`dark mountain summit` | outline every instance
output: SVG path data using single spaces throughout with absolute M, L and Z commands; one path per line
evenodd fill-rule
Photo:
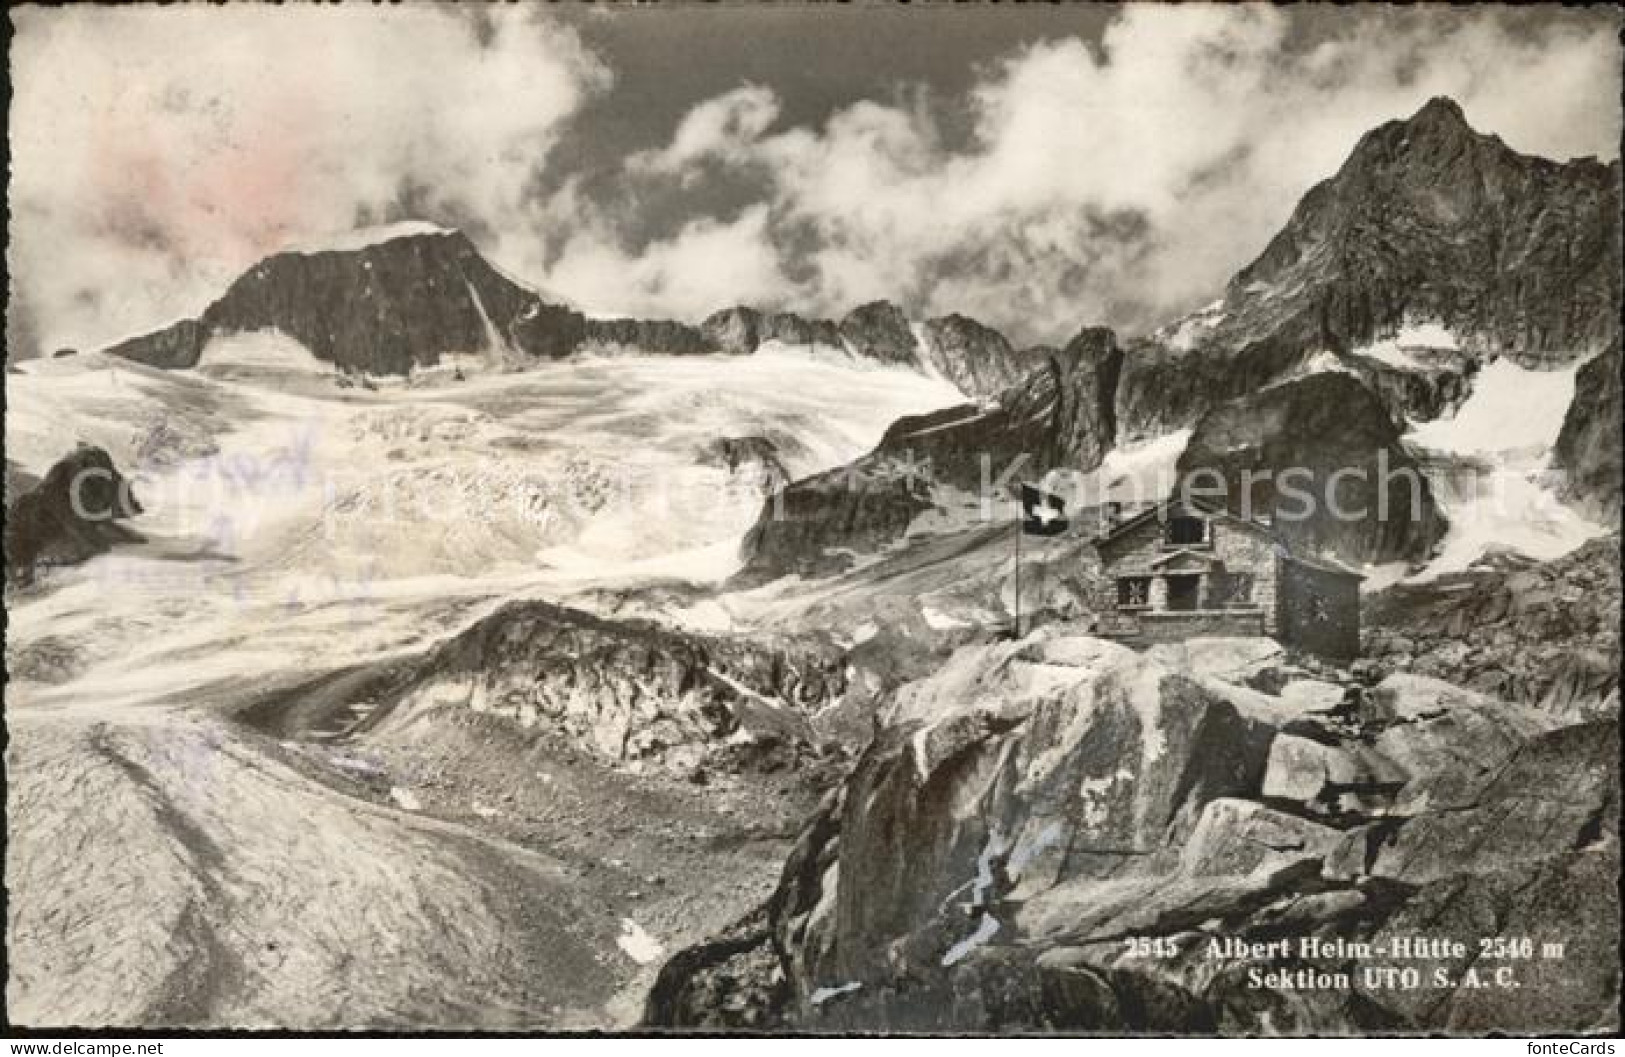
M 1619 166 L 1585 159 L 1563 163 L 1517 153 L 1495 136 L 1476 133 L 1453 100 L 1435 97 L 1409 120 L 1388 122 L 1364 136 L 1337 175 L 1311 190 L 1288 223 L 1255 262 L 1237 274 L 1226 293 L 1228 302 L 1262 286 L 1273 294 L 1300 287 L 1305 294 L 1287 300 L 1313 304 L 1329 344 L 1352 346 L 1392 331 L 1408 318 L 1438 321 L 1471 346 L 1533 364 L 1571 362 L 1581 354 L 1599 351 L 1617 331 L 1620 288 Z
M 199 317 L 115 346 L 107 351 L 161 368 L 195 366 L 208 340 L 216 335 L 275 328 L 299 341 L 319 358 L 343 369 L 382 374 L 405 374 L 412 367 L 433 363 L 446 352 L 475 352 L 503 344 L 537 357 L 560 356 L 576 349 L 586 330 L 583 316 L 516 283 L 486 261 L 462 232 L 410 233 L 354 249 L 278 253 L 245 272 Z
M 1497 137 L 1472 130 L 1454 101 L 1435 98 L 1408 120 L 1389 122 L 1364 135 L 1336 175 L 1312 188 L 1258 258 L 1232 278 L 1220 303 L 1160 331 L 1131 350 L 1118 409 L 1129 435 L 1149 435 L 1192 424 L 1215 401 L 1246 394 L 1294 369 L 1305 355 L 1324 350 L 1342 355 L 1394 334 L 1408 323 L 1438 323 L 1475 356 L 1504 355 L 1527 367 L 1566 364 L 1603 349 L 1617 333 L 1620 290 L 1620 166 L 1584 159 L 1563 163 L 1516 153 Z

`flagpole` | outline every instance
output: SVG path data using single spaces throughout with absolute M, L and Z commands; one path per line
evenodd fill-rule
M 1014 639 L 1020 640 L 1021 610 L 1021 542 L 1024 531 L 1023 519 L 1018 517 L 1015 526 L 1015 565 L 1014 588 Z

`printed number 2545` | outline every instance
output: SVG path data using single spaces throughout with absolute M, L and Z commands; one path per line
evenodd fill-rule
M 1179 952 L 1178 940 L 1168 937 L 1135 936 L 1123 938 L 1125 956 L 1148 958 L 1171 958 L 1177 956 Z

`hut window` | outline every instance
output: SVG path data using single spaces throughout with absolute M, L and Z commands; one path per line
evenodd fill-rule
M 1170 519 L 1167 524 L 1165 538 L 1168 543 L 1179 545 L 1191 545 L 1204 543 L 1207 538 L 1206 522 L 1201 518 L 1186 516 L 1177 516 Z
M 1149 605 L 1150 578 L 1145 576 L 1135 576 L 1131 577 L 1122 577 L 1117 580 L 1117 589 L 1118 605 L 1122 607 L 1143 607 Z
M 1254 579 L 1253 573 L 1239 572 L 1231 572 L 1213 575 L 1211 587 L 1213 605 L 1218 608 L 1229 606 L 1245 606 L 1251 604 Z

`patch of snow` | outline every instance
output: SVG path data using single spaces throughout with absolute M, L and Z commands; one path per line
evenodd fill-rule
M 417 236 L 454 234 L 453 230 L 426 221 L 410 220 L 389 224 L 358 228 L 304 240 L 285 246 L 281 252 L 308 254 L 324 252 L 353 252 L 398 239 Z
M 1131 509 L 1140 505 L 1159 501 L 1171 494 L 1178 482 L 1177 463 L 1189 442 L 1193 429 L 1187 428 L 1156 437 L 1121 444 L 1110 450 L 1096 469 L 1084 474 L 1064 470 L 1052 471 L 1043 478 L 1042 487 L 1066 500 L 1068 511 L 1115 501 Z
M 632 918 L 621 918 L 621 932 L 616 941 L 619 948 L 634 961 L 641 965 L 650 964 L 664 954 L 664 946 L 646 931 Z
M 976 873 L 971 884 L 971 906 L 986 906 L 988 902 L 988 893 L 992 888 L 995 880 L 992 871 L 992 862 L 994 858 L 1003 855 L 1009 848 L 1008 843 L 996 829 L 990 833 L 978 858 Z
M 1520 451 L 1548 451 L 1554 444 L 1573 398 L 1577 365 L 1550 371 L 1527 370 L 1503 358 L 1481 368 L 1471 393 L 1453 416 L 1424 423 L 1404 439 L 1435 451 L 1462 454 L 1484 454 Z
M 911 750 L 915 765 L 917 776 L 922 784 L 929 778 L 930 767 L 929 748 L 929 738 L 932 727 L 926 726 L 916 732 L 911 739 Z
M 416 812 L 422 810 L 422 804 L 418 797 L 405 787 L 393 786 L 390 790 L 390 799 L 404 810 Z
M 1406 434 L 1405 441 L 1420 453 L 1433 489 L 1450 523 L 1439 552 L 1425 569 L 1407 578 L 1416 581 L 1467 568 L 1493 546 L 1509 547 L 1539 561 L 1554 560 L 1608 530 L 1559 500 L 1548 481 L 1549 456 L 1573 398 L 1577 365 L 1550 371 L 1529 370 L 1504 359 L 1488 364 L 1479 373 L 1471 395 L 1452 417 L 1426 423 Z
M 862 644 L 868 641 L 878 634 L 879 628 L 878 624 L 872 620 L 863 622 L 853 629 L 848 646 L 854 646 Z
M 385 774 L 385 768 L 376 762 L 346 755 L 333 756 L 330 761 L 334 766 L 345 771 L 366 777 L 376 777 Z
M 240 381 L 281 381 L 293 376 L 331 378 L 335 372 L 334 366 L 319 359 L 304 345 L 292 337 L 274 329 L 241 333 L 212 338 L 203 348 L 196 371 L 208 377 Z
M 1365 565 L 1361 571 L 1364 578 L 1360 586 L 1362 593 L 1373 593 L 1384 589 L 1402 581 L 1411 573 L 1408 563 L 1400 561 L 1386 563 Z
M 1343 359 L 1328 350 L 1320 350 L 1305 359 L 1291 378 L 1327 373 L 1340 373 L 1351 374 L 1355 373 Z M 1285 384 L 1285 380 L 1265 387 L 1272 388 L 1281 384 Z
M 921 610 L 921 615 L 927 625 L 934 630 L 950 630 L 970 626 L 969 622 L 944 613 L 930 606 L 924 606 Z
M 1059 843 L 1063 833 L 1062 825 L 1058 822 L 1051 822 L 1031 841 L 1023 839 L 1012 853 L 1009 862 L 1009 871 L 1013 877 L 1019 877 L 1030 863 L 1045 851 Z
M 1226 314 L 1222 310 L 1224 303 L 1222 297 L 1156 332 L 1156 337 L 1175 351 L 1188 352 L 1195 348 L 1199 340 L 1224 321 Z
M 1544 481 L 1544 471 L 1527 466 L 1502 466 L 1481 477 L 1471 493 L 1441 498 L 1450 524 L 1438 554 L 1411 581 L 1426 580 L 1443 573 L 1465 570 L 1493 547 L 1509 547 L 1538 561 L 1551 561 L 1610 531 L 1606 526 L 1591 521 L 1577 510 L 1563 503 Z
M 1392 336 L 1381 338 L 1363 347 L 1353 350 L 1355 354 L 1404 370 L 1414 371 L 1426 369 L 1427 365 L 1413 353 L 1420 351 L 1459 351 L 1460 343 L 1456 335 L 1436 322 L 1407 322 Z
M 985 413 L 981 411 L 938 425 L 911 431 L 900 435 L 900 438 L 914 437 L 927 435 L 973 423 L 981 420 L 987 417 Z
M 1081 822 L 1087 827 L 1094 829 L 1103 825 L 1110 819 L 1110 804 L 1106 794 L 1120 781 L 1134 781 L 1134 773 L 1127 768 L 1122 768 L 1114 774 L 1101 777 L 1082 779 L 1078 791 L 1078 798 L 1082 806 Z
M 942 958 L 941 965 L 945 967 L 951 966 L 962 960 L 975 950 L 989 942 L 1000 930 L 1000 923 L 992 914 L 983 913 L 975 931 L 969 936 L 954 944 Z
M 1452 332 L 1436 322 L 1407 322 L 1400 330 L 1394 340 L 1401 349 L 1412 348 L 1445 349 L 1454 351 L 1460 348 L 1459 340 Z
M 863 986 L 861 982 L 854 981 L 839 985 L 831 986 L 822 986 L 813 991 L 809 998 L 810 1005 L 819 1006 L 835 998 L 860 990 Z

